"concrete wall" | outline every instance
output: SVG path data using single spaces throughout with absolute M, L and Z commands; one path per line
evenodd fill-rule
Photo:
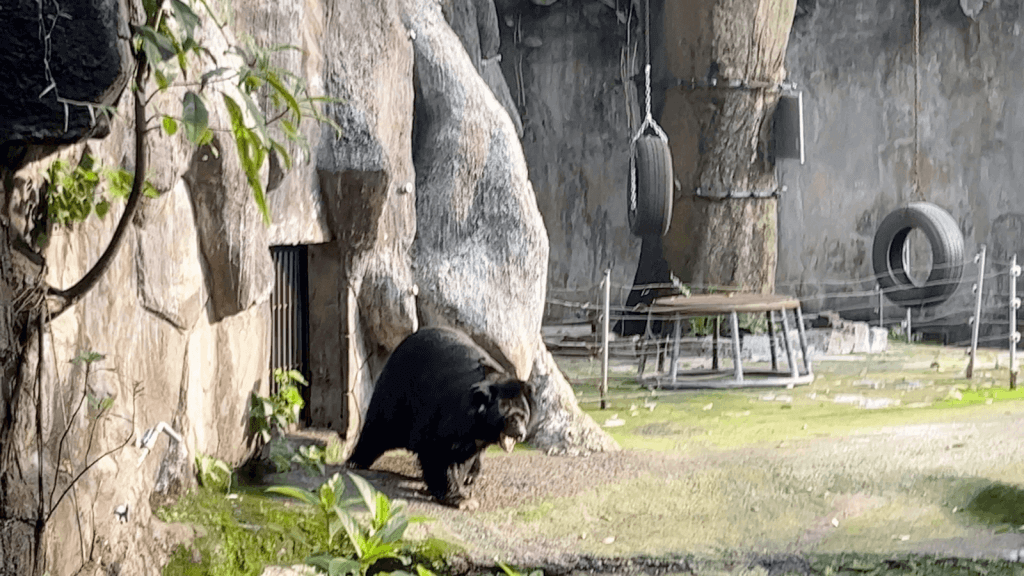
M 638 126 L 641 119 L 633 86 L 623 84 L 621 50 L 626 40 L 626 24 L 620 23 L 615 9 L 595 0 L 565 0 L 545 7 L 528 2 L 498 2 L 503 73 L 521 114 L 524 131 L 522 143 L 537 201 L 549 236 L 548 293 L 553 299 L 597 298 L 601 292 L 596 288 L 606 268 L 611 268 L 613 287 L 631 286 L 639 258 L 641 241 L 629 233 L 626 206 L 626 188 L 628 181 L 629 142 L 631 137 L 630 114 Z M 567 315 L 567 309 L 551 306 L 547 317 Z M 625 66 L 629 76 L 640 71 L 633 62 Z M 615 290 L 612 301 L 625 299 L 626 291 Z
M 779 206 L 779 254 L 777 280 L 779 290 L 801 296 L 808 308 L 832 308 L 852 317 L 876 317 L 871 299 L 843 295 L 873 288 L 871 250 L 875 228 L 892 209 L 921 198 L 912 192 L 914 72 L 913 3 L 888 0 L 800 0 L 786 57 L 787 76 L 804 90 L 807 164 L 787 160 L 778 164 L 784 187 Z M 948 302 L 921 313 L 919 322 L 962 326 L 972 304 L 971 289 L 977 270 L 970 262 L 981 244 L 987 244 L 992 271 L 1002 272 L 1014 251 L 1024 258 L 1024 141 L 1017 136 L 1024 131 L 1024 45 L 1021 3 L 1017 0 L 977 1 L 923 0 L 920 57 L 920 196 L 948 210 L 963 230 L 967 259 L 962 286 Z M 986 308 L 992 316 L 1005 306 L 1005 296 L 986 295 Z M 995 292 L 1007 292 L 1005 273 L 998 281 L 988 280 Z M 892 318 L 903 310 L 887 306 L 886 315 Z

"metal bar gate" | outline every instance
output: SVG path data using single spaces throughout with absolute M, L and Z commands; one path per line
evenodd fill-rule
M 271 252 L 275 267 L 275 282 L 271 297 L 271 312 L 272 316 L 270 370 L 271 393 L 277 393 L 277 386 L 273 379 L 274 369 L 298 370 L 309 380 L 309 316 L 307 251 L 306 246 L 273 246 Z M 304 423 L 308 419 L 309 387 L 301 387 L 306 404 L 302 412 L 301 419 Z

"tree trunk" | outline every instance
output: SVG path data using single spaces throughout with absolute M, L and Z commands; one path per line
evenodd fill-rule
M 673 223 L 665 242 L 665 257 L 680 279 L 697 287 L 732 286 L 759 292 L 773 292 L 777 257 L 775 164 L 768 151 L 772 116 L 785 75 L 783 64 L 796 2 L 792 0 L 679 0 L 665 2 L 660 27 L 653 32 L 662 39 L 665 59 L 661 77 L 666 79 L 662 123 L 672 147 L 675 174 L 680 184 L 674 208 Z

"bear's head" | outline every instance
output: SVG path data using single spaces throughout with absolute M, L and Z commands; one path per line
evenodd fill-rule
M 516 442 L 522 442 L 526 440 L 531 430 L 533 411 L 533 386 L 529 383 L 508 376 L 495 379 L 490 378 L 477 384 L 474 389 L 474 402 L 479 423 L 496 436 L 485 440 L 499 443 L 507 453 L 512 450 Z

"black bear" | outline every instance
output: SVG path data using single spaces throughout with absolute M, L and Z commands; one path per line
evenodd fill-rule
M 490 445 L 498 443 L 509 452 L 516 442 L 525 440 L 531 424 L 532 387 L 527 383 L 509 376 L 488 354 L 460 330 L 428 326 L 408 336 L 392 353 L 377 380 L 359 440 L 347 463 L 352 467 L 366 469 L 386 450 L 404 448 L 417 454 L 424 478 L 431 495 L 441 503 L 462 509 L 475 509 L 478 504 L 466 490 L 480 473 L 480 454 Z

